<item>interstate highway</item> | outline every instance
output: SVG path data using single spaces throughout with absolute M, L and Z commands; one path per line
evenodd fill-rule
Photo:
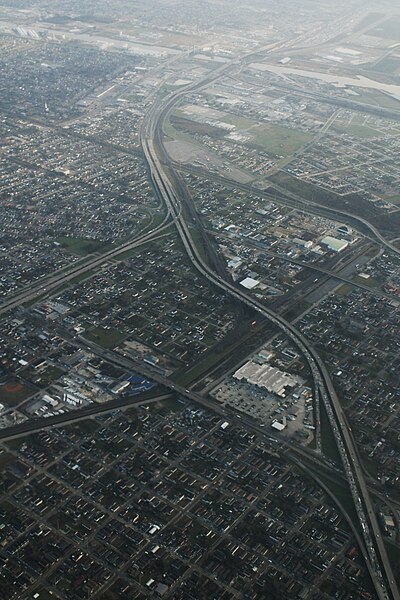
M 50 428 L 70 425 L 76 422 L 87 419 L 92 416 L 96 416 L 129 407 L 163 401 L 172 397 L 172 392 L 152 391 L 141 393 L 134 397 L 126 398 L 119 398 L 103 403 L 93 403 L 82 408 L 75 409 L 69 412 L 47 417 L 33 418 L 19 424 L 0 429 L 0 440 L 5 441 L 18 438 Z
M 166 104 L 154 105 L 147 118 L 141 131 L 143 148 L 155 188 L 167 207 L 188 255 L 195 268 L 212 283 L 275 323 L 298 346 L 308 362 L 314 379 L 314 386 L 319 391 L 328 411 L 354 497 L 363 532 L 363 536 L 368 555 L 366 559 L 370 566 L 378 597 L 383 600 L 399 598 L 380 535 L 372 505 L 370 501 L 353 443 L 345 422 L 338 399 L 325 367 L 317 354 L 304 337 L 289 323 L 213 272 L 200 256 L 181 212 L 181 202 L 184 198 L 179 200 L 170 181 L 160 162 L 159 155 L 163 150 L 159 137 L 164 119 L 178 100 L 188 92 L 202 87 L 226 71 L 227 64 L 210 76 L 167 98 Z M 0 311 L 4 312 L 55 289 L 62 283 L 113 258 L 116 254 L 93 259 L 93 264 L 77 267 L 78 273 L 69 272 L 52 276 L 46 281 L 34 286 L 1 306 Z M 121 253 L 144 241 L 137 240 L 113 252 Z M 382 566 L 386 576 L 386 582 L 381 574 Z M 148 234 L 148 240 L 152 239 L 154 231 Z M 36 422 L 32 421 L 25 426 L 32 427 Z
M 343 416 L 341 406 L 326 368 L 316 351 L 310 346 L 306 338 L 287 321 L 262 305 L 244 292 L 214 273 L 203 260 L 198 251 L 182 214 L 181 207 L 173 186 L 162 165 L 160 157 L 166 162 L 168 159 L 161 140 L 163 124 L 169 113 L 178 101 L 187 93 L 204 86 L 224 72 L 227 65 L 210 76 L 189 86 L 185 89 L 171 95 L 150 110 L 141 128 L 141 136 L 142 146 L 154 186 L 167 206 L 188 256 L 195 268 L 209 281 L 253 309 L 276 325 L 297 345 L 308 362 L 314 381 L 314 387 L 318 388 L 326 408 L 342 459 L 361 526 L 375 590 L 380 600 L 397 599 L 399 595 L 381 535 L 371 500 L 369 496 L 353 443 Z M 171 162 L 168 168 L 172 171 Z
M 101 348 L 94 343 L 80 337 L 71 337 L 65 334 L 71 343 L 97 355 L 102 359 L 117 366 L 133 370 L 157 382 L 160 386 L 158 390 L 169 390 L 164 393 L 156 390 L 147 392 L 132 398 L 118 399 L 102 404 L 92 404 L 87 407 L 52 417 L 35 419 L 4 429 L 0 431 L 0 438 L 4 441 L 10 440 L 55 427 L 63 427 L 97 415 L 134 406 L 144 405 L 165 400 L 171 397 L 174 392 L 209 409 L 239 426 L 243 426 L 261 435 L 270 442 L 277 451 L 283 451 L 292 460 L 296 461 L 296 454 L 302 462 L 305 457 L 309 463 L 307 473 L 314 463 L 319 471 L 322 466 L 335 473 L 337 477 L 344 478 L 344 474 L 340 471 L 328 460 L 314 451 L 292 442 L 286 441 L 269 433 L 251 418 L 244 415 L 240 415 L 235 411 L 200 395 L 177 384 L 153 370 L 138 364 L 129 358 L 121 356 L 112 351 Z M 345 511 L 340 507 L 358 542 L 372 577 L 374 572 L 369 563 L 364 543 L 358 531 Z M 332 498 L 336 503 L 336 499 L 329 490 L 325 490 Z M 64 334 L 64 330 L 59 333 Z
M 154 239 L 170 226 L 169 219 L 169 214 L 167 214 L 159 225 L 145 234 L 134 239 L 122 245 L 88 261 L 83 265 L 77 265 L 66 271 L 56 272 L 50 276 L 42 279 L 37 283 L 30 285 L 11 297 L 0 303 L 0 315 L 20 306 L 25 303 L 36 300 L 43 295 L 55 290 L 61 285 L 69 282 L 79 276 L 99 267 L 108 261 L 117 258 L 122 254 Z
M 400 255 L 400 248 L 390 241 L 383 237 L 379 230 L 369 221 L 355 214 L 350 212 L 332 208 L 326 205 L 318 203 L 314 200 L 306 200 L 302 196 L 295 194 L 271 181 L 267 183 L 271 190 L 276 190 L 280 195 L 272 194 L 270 190 L 264 190 L 256 187 L 252 184 L 239 182 L 228 178 L 215 172 L 209 172 L 200 167 L 183 164 L 181 165 L 172 159 L 167 161 L 172 165 L 179 167 L 180 170 L 212 180 L 228 187 L 233 188 L 266 198 L 274 203 L 293 208 L 312 215 L 321 215 L 329 219 L 344 222 L 360 232 L 369 231 L 370 235 L 362 234 L 370 240 L 379 243 L 382 247 Z

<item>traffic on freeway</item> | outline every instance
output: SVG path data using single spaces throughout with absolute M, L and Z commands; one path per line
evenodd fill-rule
M 330 422 L 344 466 L 358 516 L 367 553 L 365 558 L 372 576 L 376 592 L 381 600 L 395 599 L 399 597 L 397 588 L 384 545 L 379 532 L 379 527 L 353 443 L 343 416 L 339 401 L 324 363 L 302 334 L 287 321 L 211 270 L 199 253 L 183 215 L 181 208 L 184 198 L 179 198 L 173 184 L 163 165 L 169 159 L 162 143 L 163 124 L 169 113 L 185 94 L 208 84 L 228 68 L 229 64 L 222 67 L 205 79 L 169 96 L 158 107 L 156 103 L 144 121 L 141 130 L 142 146 L 154 186 L 165 203 L 174 223 L 189 258 L 198 271 L 212 283 L 253 309 L 279 327 L 298 347 L 307 361 L 314 380 L 314 389 L 318 389 L 329 417 Z M 173 168 L 169 163 L 169 174 Z

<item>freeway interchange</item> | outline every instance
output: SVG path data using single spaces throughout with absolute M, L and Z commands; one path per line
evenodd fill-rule
M 83 264 L 76 265 L 69 269 L 54 273 L 48 277 L 42 278 L 39 282 L 27 286 L 11 298 L 0 303 L 0 315 L 29 302 L 37 301 L 41 297 L 51 292 L 55 292 L 61 285 L 72 282 L 76 278 L 86 275 L 91 271 L 100 267 L 106 262 L 117 258 L 121 255 L 159 237 L 170 225 L 168 215 L 166 215 L 161 223 L 146 233 L 115 248 L 99 256 L 94 256 Z
M 343 464 L 359 520 L 366 551 L 365 559 L 372 578 L 377 595 L 380 600 L 397 599 L 399 594 L 385 548 L 353 440 L 346 421 L 338 398 L 328 372 L 322 360 L 303 335 L 285 319 L 266 308 L 243 291 L 213 271 L 201 256 L 191 234 L 182 209 L 186 199 L 179 196 L 178 186 L 174 185 L 175 179 L 172 163 L 168 159 L 162 140 L 163 125 L 170 112 L 185 95 L 208 84 L 222 74 L 232 63 L 228 63 L 204 79 L 188 86 L 183 90 L 171 94 L 165 99 L 155 103 L 145 118 L 141 130 L 141 142 L 154 188 L 167 207 L 186 252 L 193 265 L 205 278 L 235 299 L 251 308 L 280 328 L 282 332 L 296 344 L 308 363 L 313 379 L 315 393 L 319 395 L 325 407 Z
M 394 600 L 400 596 L 393 576 L 353 438 L 328 372 L 321 358 L 303 335 L 287 320 L 264 306 L 224 277 L 223 273 L 217 272 L 204 260 L 195 243 L 185 217 L 185 191 L 178 183 L 178 178 L 174 172 L 174 164 L 165 151 L 162 138 L 163 125 L 170 112 L 185 95 L 208 84 L 225 73 L 229 67 L 241 62 L 236 60 L 217 68 L 211 75 L 165 98 L 157 98 L 143 121 L 141 132 L 142 147 L 154 189 L 166 207 L 167 213 L 161 224 L 135 239 L 100 256 L 93 256 L 84 264 L 77 265 L 62 273 L 55 273 L 39 283 L 30 286 L 0 305 L 0 314 L 54 291 L 61 285 L 81 276 L 128 251 L 157 238 L 173 222 L 191 263 L 203 277 L 241 304 L 247 306 L 275 325 L 295 343 L 307 361 L 313 380 L 318 415 L 318 403 L 322 402 L 327 412 L 342 460 L 346 477 L 350 487 L 359 521 L 361 534 L 356 535 L 376 590 L 377 597 L 381 600 Z M 153 392 L 130 401 L 115 401 L 103 406 L 93 406 L 53 418 L 33 420 L 1 432 L 0 439 L 11 439 L 49 427 L 68 424 L 93 415 L 138 404 L 159 401 L 169 397 L 170 392 Z M 158 381 L 168 389 L 194 401 L 199 402 L 212 409 L 216 408 L 214 402 L 168 381 Z M 371 224 L 358 218 L 370 230 L 371 238 L 398 253 L 398 248 L 386 241 Z M 300 202 L 310 213 L 314 206 L 295 194 L 288 194 L 285 189 L 286 202 Z M 105 359 L 112 360 L 112 353 L 102 352 Z M 256 192 L 254 187 L 241 185 L 242 189 Z M 217 407 L 219 413 L 227 410 L 222 407 Z M 243 57 L 242 62 L 247 60 L 252 53 Z M 89 349 L 95 351 L 95 347 L 88 345 Z M 262 429 L 251 426 L 264 434 Z M 315 205 L 316 212 L 322 207 Z M 276 439 L 271 438 L 271 443 L 276 443 Z M 278 45 L 270 50 L 282 48 Z M 319 427 L 316 435 L 321 435 Z M 122 365 L 123 359 L 117 358 Z

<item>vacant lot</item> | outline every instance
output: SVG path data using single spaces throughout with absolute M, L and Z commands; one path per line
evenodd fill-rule
M 89 340 L 94 342 L 99 345 L 105 348 L 113 348 L 121 343 L 121 341 L 127 336 L 114 328 L 104 329 L 99 327 L 93 329 L 86 333 L 85 337 Z
M 100 242 L 93 240 L 81 238 L 65 237 L 61 237 L 57 240 L 61 245 L 61 246 L 72 253 L 76 254 L 80 256 L 84 256 L 88 254 L 100 251 L 104 251 L 110 247 L 110 244 L 104 242 Z
M 298 130 L 292 129 L 277 125 L 260 125 L 248 131 L 252 136 L 256 145 L 263 148 L 267 152 L 276 156 L 289 156 L 311 141 L 312 136 L 304 132 Z

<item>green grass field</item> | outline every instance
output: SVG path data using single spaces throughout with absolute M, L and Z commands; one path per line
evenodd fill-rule
M 81 238 L 61 237 L 56 240 L 64 248 L 70 252 L 76 254 L 80 256 L 84 256 L 88 254 L 100 251 L 104 251 L 111 248 L 111 244 L 104 242 L 100 242 L 93 240 Z
M 306 144 L 311 141 L 312 136 L 302 131 L 272 124 L 260 124 L 247 118 L 234 115 L 229 115 L 222 119 L 224 122 L 232 124 L 249 134 L 254 139 L 254 144 L 271 154 L 278 156 L 289 156 Z
M 363 89 L 361 92 L 361 88 L 357 88 L 358 95 L 353 98 L 357 102 L 369 104 L 389 109 L 400 110 L 400 102 L 394 98 L 377 90 L 371 90 Z
M 377 137 L 382 137 L 384 134 L 368 126 L 355 123 L 351 123 L 345 127 L 345 125 L 336 127 L 336 129 L 342 132 L 354 137 L 365 138 L 365 139 Z
M 221 121 L 233 125 L 239 130 L 247 134 L 252 140 L 250 143 L 264 150 L 272 155 L 286 157 L 291 155 L 307 143 L 311 141 L 312 137 L 311 135 L 302 131 L 272 124 L 260 124 L 251 119 L 236 115 L 230 114 L 225 116 L 221 115 Z M 210 133 L 211 129 L 215 138 L 225 133 L 223 130 L 193 121 L 184 113 L 176 111 L 173 116 L 174 124 L 182 123 L 186 123 L 186 131 L 193 130 L 193 133 L 197 132 Z M 164 131 L 167 136 L 173 139 L 193 142 L 193 138 L 184 132 L 175 128 L 171 121 L 167 121 L 164 125 Z
M 289 156 L 311 141 L 312 136 L 302 131 L 291 129 L 277 125 L 263 125 L 254 128 L 250 131 L 256 145 L 261 147 L 269 153 L 278 156 Z
M 80 283 L 82 281 L 98 273 L 98 271 L 91 269 L 83 273 L 72 279 L 71 280 L 69 285 Z
M 376 288 L 380 286 L 380 281 L 373 277 L 370 277 L 366 279 L 357 275 L 356 275 L 352 277 L 353 281 L 358 284 L 367 285 L 367 286 L 372 288 Z
M 25 400 L 29 397 L 34 394 L 35 390 L 30 386 L 26 384 L 21 385 L 20 389 L 16 389 L 13 391 L 7 387 L 7 382 L 4 386 L 0 386 L 0 395 L 1 401 L 8 405 L 12 407 L 17 405 L 21 402 Z M 14 382 L 10 382 L 9 385 L 11 386 Z
M 168 118 L 163 125 L 163 131 L 166 136 L 172 140 L 175 140 L 190 143 L 196 145 L 200 147 L 200 145 L 193 137 L 186 133 L 182 131 L 175 128 L 172 124 Z
M 346 296 L 355 288 L 349 284 L 345 283 L 338 288 L 336 289 L 335 294 L 338 296 Z
M 85 334 L 85 337 L 90 341 L 94 342 L 99 345 L 105 348 L 113 348 L 118 345 L 126 338 L 126 334 L 123 333 L 113 328 L 109 329 L 105 329 L 98 327 L 94 328 Z
M 38 373 L 33 369 L 32 369 L 34 377 L 30 378 L 27 375 L 26 378 L 43 388 L 48 386 L 52 382 L 57 380 L 63 375 L 65 371 L 53 366 L 48 366 L 42 373 Z

